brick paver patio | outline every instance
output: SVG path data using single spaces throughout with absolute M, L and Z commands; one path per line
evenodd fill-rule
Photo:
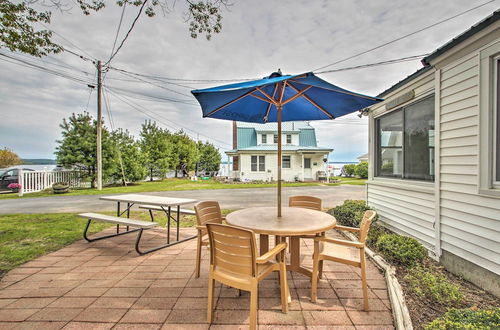
M 217 286 L 216 294 L 217 300 L 213 325 L 206 324 L 207 275 L 209 251 L 204 249 L 201 278 L 193 278 L 196 242 L 192 240 L 140 257 L 133 248 L 135 233 L 93 243 L 79 241 L 51 254 L 39 258 L 9 272 L 0 282 L 0 329 L 224 329 L 248 329 L 249 303 L 248 293 L 244 292 L 238 297 L 238 291 L 232 288 Z M 393 321 L 385 281 L 378 269 L 370 262 L 367 269 L 371 312 L 362 311 L 362 293 L 360 288 L 359 269 L 325 261 L 324 278 L 319 284 L 317 303 L 310 303 L 310 282 L 307 277 L 294 273 L 288 275 L 292 301 L 287 315 L 280 311 L 279 284 L 277 276 L 272 276 L 262 282 L 259 289 L 259 303 L 258 322 L 261 329 L 393 329 Z M 157 245 L 166 239 L 161 231 L 149 231 L 144 234 L 144 247 Z M 302 240 L 303 264 L 312 268 L 312 240 Z M 193 229 L 182 229 L 183 235 L 194 235 Z M 337 236 L 334 231 L 327 236 Z

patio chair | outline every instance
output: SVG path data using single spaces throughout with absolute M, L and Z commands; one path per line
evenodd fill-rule
M 377 213 L 371 209 L 365 212 L 359 228 L 348 227 L 344 226 L 336 226 L 335 229 L 358 233 L 359 237 L 358 241 L 352 241 L 342 240 L 325 237 L 315 237 L 314 240 L 313 266 L 311 296 L 311 301 L 316 303 L 317 295 L 317 285 L 319 272 L 322 272 L 322 260 L 329 260 L 361 268 L 361 276 L 364 304 L 364 310 L 368 311 L 369 307 L 368 302 L 368 290 L 366 276 L 365 243 L 371 223 Z
M 242 290 L 250 291 L 250 329 L 256 329 L 257 321 L 258 297 L 258 283 L 274 271 L 280 271 L 281 303 L 283 313 L 288 313 L 288 291 L 285 256 L 286 242 L 280 242 L 271 250 L 257 258 L 256 240 L 253 231 L 220 224 L 207 223 L 206 227 L 208 231 L 211 255 L 210 260 L 208 303 L 208 323 L 212 323 L 214 304 L 214 281 Z
M 221 212 L 219 204 L 217 201 L 203 201 L 198 203 L 194 207 L 196 215 L 197 225 L 196 227 L 198 232 L 197 239 L 197 251 L 196 260 L 195 277 L 199 278 L 200 274 L 201 252 L 202 246 L 208 246 L 209 242 L 207 234 L 206 223 L 222 223 L 224 219 Z
M 310 209 L 318 211 L 322 211 L 322 200 L 319 198 L 311 196 L 293 196 L 289 197 L 289 207 L 294 207 Z M 310 238 L 312 239 L 316 237 L 315 235 L 303 235 L 299 237 L 302 238 Z

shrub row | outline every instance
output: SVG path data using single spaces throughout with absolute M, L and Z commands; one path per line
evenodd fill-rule
M 368 162 L 361 162 L 358 164 L 347 164 L 343 166 L 341 173 L 341 175 L 348 177 L 355 175 L 361 178 L 367 178 L 368 176 Z
M 463 330 L 461 329 L 474 330 L 500 329 L 500 308 L 494 308 L 490 309 L 479 310 L 469 309 L 452 309 L 442 316 L 443 317 L 438 318 L 425 326 L 425 330 Z

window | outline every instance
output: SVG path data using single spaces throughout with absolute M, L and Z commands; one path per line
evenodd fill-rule
M 292 142 L 292 135 L 288 134 L 286 136 L 286 142 L 287 144 L 291 144 Z
M 376 175 L 378 176 L 430 181 L 434 181 L 434 96 L 416 102 L 412 104 L 394 111 L 376 120 L 377 137 L 376 154 Z
M 261 137 L 262 144 L 266 144 L 267 142 L 267 134 L 262 134 Z
M 291 168 L 291 156 L 287 155 L 288 156 L 282 156 L 282 168 Z
M 265 171 L 265 156 L 251 156 L 251 171 L 254 172 L 258 172 L 256 171 L 263 172 Z
M 274 144 L 277 144 L 278 142 L 278 135 L 276 134 L 274 134 L 273 139 Z

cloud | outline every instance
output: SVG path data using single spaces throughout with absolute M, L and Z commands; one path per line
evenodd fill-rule
M 201 36 L 197 39 L 190 38 L 185 18 L 185 3 L 178 1 L 173 11 L 164 16 L 160 13 L 154 18 L 142 17 L 111 65 L 117 68 L 146 74 L 189 79 L 223 79 L 263 77 L 279 68 L 285 73 L 297 73 L 309 71 L 358 53 L 474 6 L 467 0 L 420 1 L 275 1 L 257 0 L 252 1 L 235 1 L 224 14 L 222 33 L 207 41 Z M 0 109 L 3 117 L 0 123 L 0 147 L 9 147 L 25 158 L 52 157 L 60 132 L 58 124 L 73 112 L 82 112 L 87 108 L 94 115 L 96 110 L 95 91 L 89 99 L 90 90 L 85 83 L 78 83 L 0 60 Z M 192 137 L 212 141 L 223 149 L 231 146 L 231 122 L 203 119 L 199 108 L 190 94 L 190 88 L 203 88 L 211 85 L 194 81 L 182 83 L 185 87 L 160 83 L 175 92 L 140 82 L 111 69 L 107 74 L 105 84 L 111 91 L 107 92 L 115 126 L 126 128 L 137 136 L 141 125 L 145 120 L 153 118 L 172 130 L 184 128 Z M 110 2 L 104 10 L 86 17 L 75 7 L 69 12 L 54 12 L 50 27 L 59 34 L 54 38 L 67 48 L 79 53 L 86 52 L 96 59 L 107 60 L 110 55 L 122 9 Z M 378 50 L 331 67 L 338 68 L 431 52 L 496 9 L 492 4 L 434 28 Z M 417 61 L 386 66 L 324 74 L 322 78 L 342 87 L 366 94 L 376 95 L 422 66 Z M 367 151 L 367 120 L 353 117 L 357 124 L 324 122 L 312 123 L 317 129 L 318 143 L 335 149 L 332 158 L 338 161 L 350 161 Z M 93 65 L 66 52 L 39 60 L 22 57 L 46 67 L 61 70 L 90 82 L 94 81 L 95 70 Z M 137 12 L 137 7 L 127 6 L 118 39 L 119 44 Z M 180 100 L 184 102 L 154 101 L 143 95 Z M 135 109 L 118 98 L 124 95 L 138 105 Z M 104 109 L 105 122 L 109 127 L 109 120 Z

